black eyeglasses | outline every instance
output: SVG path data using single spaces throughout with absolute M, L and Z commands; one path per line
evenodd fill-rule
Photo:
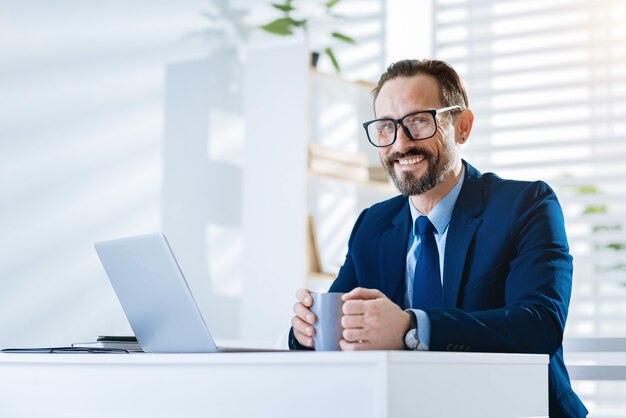
M 393 144 L 397 138 L 398 125 L 402 126 L 403 130 L 409 139 L 417 141 L 431 138 L 437 133 L 437 115 L 449 111 L 462 110 L 461 106 L 456 105 L 439 109 L 418 111 L 407 114 L 400 119 L 385 118 L 377 119 L 363 123 L 369 142 L 376 147 L 385 147 Z

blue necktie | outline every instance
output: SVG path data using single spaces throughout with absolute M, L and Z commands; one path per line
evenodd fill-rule
M 415 232 L 420 238 L 420 251 L 416 263 L 413 287 L 413 308 L 418 309 L 442 307 L 442 290 L 439 259 L 437 245 L 433 234 L 434 228 L 429 219 L 425 216 L 421 216 L 416 219 L 415 226 Z

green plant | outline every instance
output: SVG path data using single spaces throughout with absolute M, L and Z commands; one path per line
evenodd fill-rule
M 587 204 L 583 211 L 583 215 L 591 215 L 606 214 L 610 213 L 609 208 L 606 204 Z M 621 252 L 626 250 L 626 243 L 622 242 L 609 242 L 596 245 L 596 250 L 609 250 L 617 252 Z M 622 224 L 612 224 L 608 225 L 604 225 L 595 225 L 591 228 L 593 233 L 612 232 L 619 232 L 623 230 Z M 574 192 L 581 195 L 600 195 L 601 193 L 599 189 L 593 185 L 580 185 L 573 188 Z M 626 263 L 619 262 L 612 265 L 600 267 L 596 265 L 596 269 L 602 271 L 626 271 Z
M 309 33 L 314 22 L 323 18 L 342 19 L 345 17 L 334 13 L 334 7 L 342 0 L 330 0 L 319 4 L 318 11 L 302 11 L 295 4 L 295 0 L 284 0 L 284 3 L 271 3 L 273 7 L 281 12 L 283 16 L 274 20 L 266 25 L 261 26 L 261 29 L 273 34 L 284 36 L 293 35 L 295 31 L 302 30 L 307 40 L 311 37 Z M 327 40 L 327 45 L 323 46 L 323 51 L 330 60 L 337 73 L 340 72 L 340 65 L 333 50 Z M 336 31 L 331 30 L 329 35 L 331 40 L 335 40 L 350 44 L 356 44 L 354 39 L 346 35 Z

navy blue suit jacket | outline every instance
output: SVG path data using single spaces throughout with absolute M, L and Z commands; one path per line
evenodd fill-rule
M 563 361 L 562 340 L 570 299 L 572 280 L 572 258 L 569 253 L 562 212 L 554 193 L 546 183 L 504 180 L 491 173 L 482 174 L 465 161 L 465 177 L 463 186 L 453 211 L 447 235 L 443 275 L 443 308 L 425 310 L 431 321 L 430 351 L 460 351 L 550 354 L 549 397 L 551 417 L 578 417 L 587 415 L 586 409 L 571 388 L 568 374 Z M 399 196 L 370 207 L 362 212 L 353 229 L 345 262 L 331 287 L 330 292 L 347 292 L 357 287 L 378 289 L 404 310 L 405 278 L 405 264 L 409 233 L 412 222 L 407 197 Z M 299 348 L 297 342 L 292 337 L 292 348 Z

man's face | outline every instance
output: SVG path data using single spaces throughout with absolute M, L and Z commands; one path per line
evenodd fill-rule
M 455 139 L 454 125 L 448 121 L 446 113 L 437 116 L 437 133 L 430 139 L 415 141 L 409 139 L 401 127 L 398 128 L 396 141 L 390 146 L 378 149 L 381 160 L 399 191 L 406 196 L 423 194 L 440 184 L 446 176 L 453 168 L 459 158 L 459 149 Z M 387 81 L 383 86 L 375 102 L 376 119 L 386 117 L 398 119 L 411 112 L 442 108 L 438 83 L 434 77 L 424 74 L 420 74 L 412 77 L 400 77 Z

